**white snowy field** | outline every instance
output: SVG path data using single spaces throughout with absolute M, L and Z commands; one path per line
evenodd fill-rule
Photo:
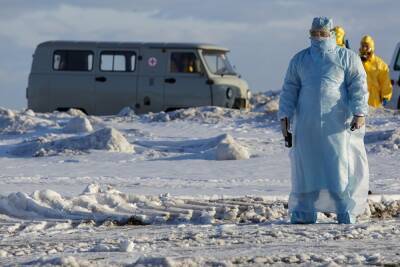
M 277 106 L 276 94 L 268 92 L 253 96 L 253 108 L 251 112 L 207 107 L 138 116 L 128 109 L 124 109 L 119 115 L 103 117 L 86 116 L 75 110 L 65 113 L 36 114 L 31 111 L 0 110 L 0 265 L 31 265 L 108 266 L 112 265 L 155 266 L 243 266 L 273 264 L 330 265 L 400 264 L 400 148 L 400 113 L 387 110 L 371 110 L 365 139 L 370 166 L 370 210 L 354 225 L 338 225 L 331 214 L 319 214 L 319 225 L 292 225 L 288 223 L 286 203 L 290 189 L 290 165 L 275 113 Z

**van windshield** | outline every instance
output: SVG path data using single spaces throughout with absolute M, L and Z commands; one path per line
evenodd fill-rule
M 224 52 L 216 51 L 203 51 L 203 56 L 205 60 L 209 70 L 214 74 L 219 75 L 237 75 Z

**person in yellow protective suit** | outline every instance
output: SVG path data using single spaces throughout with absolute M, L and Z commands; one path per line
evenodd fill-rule
M 367 81 L 369 93 L 369 97 L 368 104 L 373 107 L 377 108 L 385 105 L 390 99 L 392 95 L 392 86 L 390 80 L 389 69 L 387 64 L 379 57 L 375 55 L 375 46 L 374 41 L 371 36 L 367 35 L 362 38 L 359 51 L 362 62 L 365 70 L 367 74 Z
M 346 47 L 345 44 L 345 31 L 342 27 L 338 26 L 337 26 L 332 29 L 334 30 L 336 37 L 336 42 L 338 46 L 342 47 Z

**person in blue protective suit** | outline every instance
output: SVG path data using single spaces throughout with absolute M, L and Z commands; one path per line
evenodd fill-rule
M 338 223 L 355 223 L 357 215 L 365 211 L 367 201 L 369 172 L 367 159 L 363 139 L 365 132 L 365 119 L 368 109 L 368 92 L 365 72 L 359 56 L 351 50 L 337 46 L 334 32 L 332 31 L 333 23 L 331 19 L 324 17 L 313 18 L 310 34 L 311 46 L 299 52 L 291 59 L 280 96 L 280 100 L 278 116 L 281 121 L 282 133 L 286 139 L 290 133 L 290 124 L 294 125 L 293 140 L 293 146 L 289 153 L 292 164 L 292 189 L 289 199 L 289 211 L 292 223 L 315 223 L 317 219 L 317 212 L 331 212 L 337 214 Z

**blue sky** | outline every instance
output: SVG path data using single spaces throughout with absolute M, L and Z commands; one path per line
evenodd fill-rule
M 391 59 L 395 46 L 400 40 L 400 21 L 398 13 L 400 9 L 400 1 L 396 0 L 341 0 L 333 1 L 321 0 L 317 1 L 297 0 L 251 0 L 247 1 L 227 0 L 217 1 L 205 0 L 201 1 L 185 0 L 121 0 L 107 1 L 103 0 L 69 1 L 39 0 L 35 1 L 9 0 L 2 0 L 0 14 L 0 106 L 20 109 L 26 107 L 25 91 L 33 52 L 36 45 L 42 41 L 59 39 L 69 40 L 145 41 L 198 42 L 216 43 L 228 47 L 232 50 L 230 56 L 231 60 L 237 69 L 248 82 L 253 91 L 276 90 L 280 88 L 289 61 L 293 54 L 309 45 L 308 31 L 313 17 L 322 15 L 332 17 L 335 24 L 344 26 L 353 49 L 357 50 L 362 36 L 366 34 L 373 36 L 376 42 L 376 51 L 387 63 Z

